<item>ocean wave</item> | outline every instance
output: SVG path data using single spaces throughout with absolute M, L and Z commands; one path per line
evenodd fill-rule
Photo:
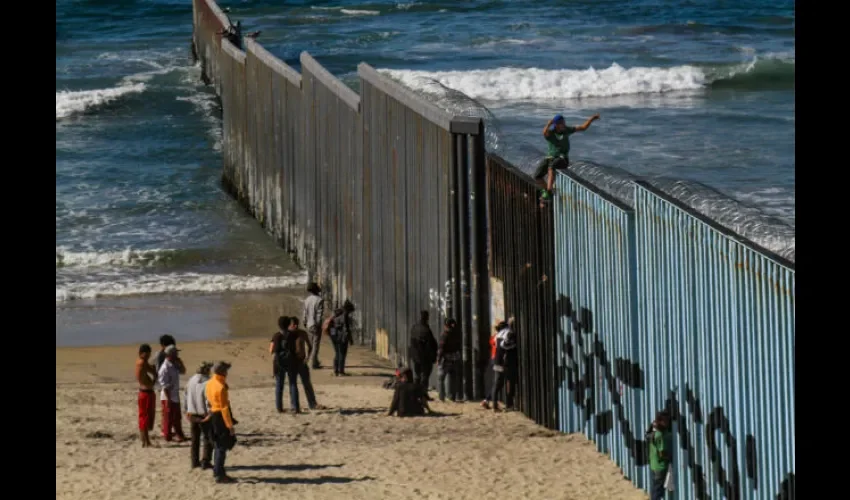
M 178 256 L 181 252 L 185 253 L 185 250 L 160 249 L 142 250 L 126 249 L 121 251 L 101 252 L 75 252 L 59 247 L 56 251 L 56 268 L 67 268 L 71 267 L 78 268 L 119 267 L 146 267 L 164 263 Z
M 380 15 L 380 11 L 372 10 L 345 9 L 341 9 L 340 12 L 346 15 L 356 16 L 363 15 Z
M 56 92 L 56 119 L 66 118 L 72 115 L 84 112 L 88 109 L 110 103 L 130 94 L 142 93 L 146 88 L 146 84 L 141 82 L 136 83 L 123 84 L 113 88 L 81 91 L 72 91 L 64 90 Z
M 153 274 L 133 276 L 120 276 L 110 280 L 68 283 L 56 286 L 56 302 L 65 302 L 75 300 L 108 297 L 133 296 L 172 293 L 192 294 L 206 294 L 230 291 L 254 291 L 286 288 L 306 284 L 307 274 L 303 273 L 280 276 L 251 276 L 223 274 L 175 273 L 173 274 Z
M 625 68 L 615 63 L 604 69 L 589 68 L 584 70 L 551 70 L 536 68 L 503 67 L 494 69 L 459 71 L 379 70 L 415 91 L 430 93 L 434 81 L 474 98 L 489 101 L 527 101 L 648 94 L 659 94 L 686 91 L 699 91 L 709 88 L 733 88 L 740 89 L 790 86 L 794 84 L 794 59 L 756 58 L 749 63 L 711 67 L 688 65 L 669 67 L 641 67 Z

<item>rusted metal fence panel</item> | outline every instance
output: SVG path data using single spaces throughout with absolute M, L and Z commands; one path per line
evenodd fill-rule
M 537 198 L 538 188 L 532 179 L 496 155 L 487 155 L 487 188 L 490 236 L 490 270 L 496 295 L 502 290 L 504 295 L 495 297 L 504 307 L 503 311 L 494 311 L 494 322 L 513 318 L 513 327 L 518 334 L 519 366 L 518 386 L 516 391 L 518 408 L 536 422 L 549 428 L 557 428 L 553 394 L 556 338 L 553 275 L 554 244 L 552 237 L 552 206 L 540 207 Z M 488 373 L 488 380 L 493 376 Z

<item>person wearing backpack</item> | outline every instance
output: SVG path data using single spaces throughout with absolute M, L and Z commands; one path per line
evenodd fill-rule
M 335 351 L 334 364 L 334 376 L 346 376 L 345 369 L 345 360 L 347 355 L 348 347 L 353 344 L 353 337 L 350 326 L 350 314 L 353 310 L 353 305 L 350 301 L 346 300 L 343 308 L 339 308 L 335 310 L 333 316 L 326 321 L 328 333 L 334 346 Z
M 290 405 L 293 410 L 298 408 L 297 378 L 291 369 L 296 348 L 295 346 L 296 336 L 288 329 L 292 319 L 286 316 L 281 316 L 278 320 L 279 331 L 274 334 L 269 347 L 269 351 L 272 355 L 273 361 L 273 373 L 276 382 L 275 389 L 275 402 L 278 413 L 284 412 L 282 401 L 283 389 L 287 374 L 289 374 Z

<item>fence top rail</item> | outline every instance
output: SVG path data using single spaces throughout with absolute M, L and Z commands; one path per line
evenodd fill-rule
M 462 134 L 475 135 L 479 133 L 479 125 L 482 119 L 463 116 L 454 116 L 424 99 L 411 90 L 394 81 L 390 78 L 381 74 L 366 62 L 358 64 L 358 75 L 364 80 L 431 122 L 449 132 Z
M 522 171 L 500 156 L 496 154 L 487 152 L 487 160 L 497 163 L 499 166 L 513 174 L 522 181 L 529 185 L 529 187 L 537 188 L 537 184 L 531 176 Z
M 669 195 L 645 181 L 639 180 L 634 181 L 636 190 L 642 189 L 670 204 L 694 218 L 705 224 L 714 230 L 755 252 L 760 254 L 772 260 L 778 264 L 789 269 L 790 271 L 795 272 L 795 263 L 783 257 L 732 231 L 693 209 L 684 203 Z
M 300 60 L 302 67 L 302 72 L 308 72 L 318 78 L 321 83 L 331 90 L 344 102 L 356 112 L 360 112 L 360 96 L 350 88 L 333 75 L 312 57 L 308 52 L 305 51 L 300 54 Z
M 568 170 L 563 171 L 556 171 L 556 175 L 561 175 L 565 176 L 583 188 L 591 192 L 617 208 L 628 214 L 633 214 L 634 212 L 633 208 L 626 203 L 620 200 L 598 187 L 574 173 Z
M 244 40 L 246 51 L 251 53 L 259 60 L 273 71 L 281 75 L 294 85 L 300 88 L 301 84 L 301 75 L 295 70 L 273 55 L 259 43 L 253 39 L 246 37 Z
M 230 25 L 230 21 L 228 17 L 224 13 L 214 0 L 199 0 L 206 4 L 220 22 L 223 28 L 227 29 Z
M 246 54 L 242 51 L 234 46 L 230 41 L 223 37 L 221 42 L 221 46 L 222 50 L 228 54 L 240 64 L 244 64 L 246 59 Z

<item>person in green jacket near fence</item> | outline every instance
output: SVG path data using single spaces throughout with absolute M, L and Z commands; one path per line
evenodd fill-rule
M 665 496 L 665 481 L 671 465 L 672 439 L 670 415 L 667 411 L 661 411 L 657 413 L 656 418 L 647 432 L 646 438 L 649 445 L 649 458 L 652 481 L 650 487 L 650 500 L 663 500 Z

